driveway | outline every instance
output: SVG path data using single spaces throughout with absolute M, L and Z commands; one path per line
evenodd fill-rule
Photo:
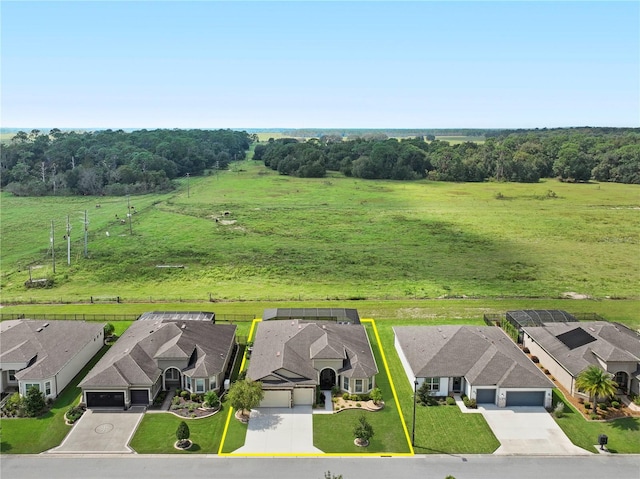
M 134 452 L 127 446 L 143 416 L 141 413 L 121 412 L 96 412 L 87 410 L 74 426 L 61 445 L 48 451 L 48 453 L 129 453 Z
M 313 433 L 312 406 L 296 406 L 292 408 L 259 408 L 252 410 L 249 422 L 244 446 L 236 450 L 235 453 L 323 453 L 313 446 Z
M 576 446 L 571 442 L 548 412 L 542 407 L 521 407 L 501 408 L 491 405 L 483 405 L 477 407 L 502 445 L 493 453 L 499 455 L 588 455 L 591 453 Z M 594 438 L 594 445 L 598 439 Z

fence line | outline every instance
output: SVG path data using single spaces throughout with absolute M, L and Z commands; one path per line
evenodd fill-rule
M 0 321 L 20 319 L 55 320 L 101 321 L 134 321 L 139 318 L 140 314 L 59 314 L 37 313 L 0 313 Z M 256 319 L 256 315 L 242 314 L 220 314 L 215 317 L 216 322 L 250 322 Z

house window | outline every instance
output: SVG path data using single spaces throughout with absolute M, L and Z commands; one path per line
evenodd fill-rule
M 186 389 L 191 390 L 191 378 L 187 376 L 185 378 L 185 383 Z
M 179 379 L 178 375 L 178 371 L 175 369 L 171 368 L 166 371 L 166 379 L 172 380 L 176 380 Z
M 355 382 L 355 393 L 362 393 L 363 391 L 363 380 L 361 379 L 356 379 Z
M 429 391 L 439 391 L 440 387 L 440 379 L 439 377 L 435 377 L 433 378 L 425 378 L 424 383 L 426 383 Z
M 368 379 L 368 389 L 369 391 L 372 390 L 373 386 L 373 377 L 372 377 Z
M 217 376 L 211 376 L 209 382 L 209 389 L 212 390 L 217 389 Z
M 9 381 L 15 382 L 16 381 L 16 377 L 15 376 L 16 370 L 8 370 Z
M 51 395 L 51 382 L 45 382 L 45 395 L 47 396 Z
M 197 393 L 205 392 L 205 380 L 201 378 L 197 378 L 199 379 L 195 379 L 195 389 Z
M 33 387 L 40 391 L 40 384 L 34 383 L 35 384 L 26 383 L 24 389 L 25 393 L 26 393 Z
M 348 391 L 350 390 L 349 385 L 349 378 L 347 377 L 343 377 L 343 389 Z

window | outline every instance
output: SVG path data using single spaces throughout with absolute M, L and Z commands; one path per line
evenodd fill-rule
M 439 377 L 435 377 L 433 378 L 425 378 L 424 383 L 426 383 L 429 391 L 439 391 L 440 387 L 440 379 Z
M 362 393 L 363 391 L 363 380 L 361 379 L 356 379 L 355 382 L 355 393 Z
M 186 389 L 191 390 L 191 378 L 187 376 L 185 378 L 185 383 Z
M 16 377 L 15 376 L 16 370 L 8 370 L 9 380 L 10 381 L 14 382 L 16 381 Z
M 166 379 L 175 380 L 179 379 L 177 370 L 173 368 L 166 370 Z
M 217 376 L 211 376 L 209 382 L 209 389 L 212 390 L 216 389 L 217 387 Z
M 349 385 L 349 378 L 347 377 L 343 377 L 343 389 L 348 391 L 350 390 Z
M 47 396 L 51 395 L 51 382 L 45 382 L 45 395 Z
M 373 377 L 372 377 L 368 379 L 368 389 L 369 391 L 373 389 Z
M 197 378 L 199 379 L 195 379 L 195 392 L 199 393 L 201 392 L 205 392 L 205 380 L 201 378 Z
M 27 383 L 26 382 L 24 389 L 24 390 L 26 394 L 29 390 L 29 389 L 33 387 L 40 391 L 40 384 L 34 383 L 35 384 Z

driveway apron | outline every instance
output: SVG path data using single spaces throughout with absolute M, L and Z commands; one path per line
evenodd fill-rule
M 313 446 L 313 423 L 311 406 L 295 406 L 291 408 L 259 408 L 252 410 L 249 422 L 244 446 L 235 451 L 235 453 L 320 453 L 323 452 Z
M 61 445 L 48 451 L 48 453 L 133 453 L 128 444 L 143 416 L 141 413 L 121 412 L 98 412 L 87 410 L 74 426 Z
M 483 415 L 501 445 L 494 453 L 498 455 L 589 455 L 589 452 L 576 446 L 571 442 L 548 412 L 543 407 L 522 407 L 500 408 L 490 405 L 483 405 L 477 408 Z

